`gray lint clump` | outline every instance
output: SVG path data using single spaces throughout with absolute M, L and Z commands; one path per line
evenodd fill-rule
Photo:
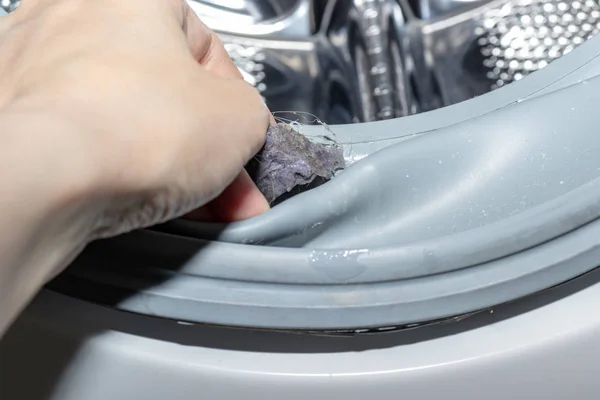
M 246 168 L 255 183 L 271 205 L 278 203 L 300 192 L 310 189 L 331 179 L 336 171 L 342 170 L 345 166 L 343 150 L 339 145 L 313 142 L 303 135 L 295 131 L 288 123 L 278 123 L 270 126 L 267 132 L 265 144 L 258 154 L 249 162 Z

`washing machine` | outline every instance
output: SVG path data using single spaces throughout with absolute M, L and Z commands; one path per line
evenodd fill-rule
M 596 366 L 600 360 L 600 139 L 600 36 L 600 6 L 596 0 L 408 1 L 375 0 L 337 1 L 197 1 L 189 3 L 218 33 L 247 81 L 256 86 L 279 118 L 285 110 L 305 119 L 292 121 L 299 132 L 311 137 L 327 134 L 342 145 L 348 166 L 330 181 L 289 198 L 259 217 L 227 225 L 178 220 L 91 244 L 65 272 L 46 285 L 0 342 L 0 398 L 9 400 L 318 399 L 519 399 L 588 400 L 600 398 Z M 16 4 L 1 3 L 9 12 Z

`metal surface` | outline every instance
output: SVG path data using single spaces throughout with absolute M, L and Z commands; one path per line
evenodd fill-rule
M 600 29 L 600 4 L 595 0 L 570 1 L 554 0 L 543 0 L 525 1 L 521 0 L 508 3 L 499 9 L 488 12 L 484 17 L 483 26 L 476 29 L 475 33 L 480 36 L 478 43 L 481 47 L 481 52 L 484 57 L 483 63 L 487 70 L 486 76 L 493 82 L 492 89 L 506 85 L 548 65 L 552 61 L 568 53 L 597 34 Z
M 228 1 L 206 0 L 187 0 L 188 4 L 209 26 L 218 31 L 236 35 L 262 37 L 306 38 L 312 35 L 314 31 L 311 14 L 311 6 L 312 0 L 242 0 Z
M 412 2 L 415 4 L 415 10 L 418 16 L 423 19 L 432 19 L 440 17 L 456 11 L 463 11 L 464 9 L 485 3 L 488 0 L 420 0 Z
M 405 116 L 457 103 L 493 90 L 538 70 L 592 37 L 597 32 L 600 7 L 595 0 L 570 1 L 548 0 L 453 0 L 425 0 L 419 1 L 375 0 L 349 2 L 328 1 L 325 6 L 309 8 L 313 13 L 322 12 L 320 16 L 303 15 L 308 20 L 322 22 L 311 35 L 304 32 L 304 38 L 312 37 L 318 42 L 331 44 L 330 50 L 337 51 L 345 65 L 339 67 L 347 87 L 330 96 L 326 108 L 307 101 L 297 111 L 311 112 L 325 122 L 334 123 L 326 111 L 342 104 L 354 122 L 378 120 Z M 332 52 L 327 51 L 316 56 L 320 65 L 327 64 Z M 286 37 L 287 31 L 281 31 L 268 37 Z M 276 101 L 269 103 L 276 110 L 281 109 Z M 229 31 L 227 27 L 220 25 L 224 33 Z
M 596 0 L 354 0 L 240 0 L 224 2 L 213 0 L 187 0 L 191 7 L 205 22 L 219 33 L 229 53 L 247 81 L 257 88 L 274 112 L 289 111 L 309 113 L 329 124 L 374 121 L 407 116 L 461 102 L 506 85 L 544 67 L 595 35 L 600 27 L 600 6 Z M 17 1 L 3 0 L 2 7 L 11 12 L 17 6 Z
M 0 0 L 0 8 L 1 8 L 6 12 L 11 12 L 15 10 L 19 5 L 20 4 L 20 0 Z
M 247 71 L 248 62 L 239 56 L 240 52 L 266 53 L 278 60 L 276 68 L 279 72 L 286 71 L 285 88 L 283 96 L 264 93 L 268 105 L 275 111 L 286 111 L 307 112 L 330 124 L 370 121 L 408 115 L 419 110 L 412 94 L 407 70 L 412 66 L 407 50 L 407 43 L 400 36 L 405 20 L 400 6 L 393 1 L 371 1 L 342 2 L 330 1 L 325 2 L 299 1 L 295 3 L 295 9 L 274 22 L 270 21 L 264 23 L 281 30 L 271 32 L 267 35 L 248 30 L 241 35 L 236 33 L 241 29 L 229 27 L 230 21 L 225 19 L 215 22 L 208 18 L 207 23 L 219 32 L 237 65 L 246 75 L 248 81 L 255 84 L 262 93 L 272 85 L 273 76 L 266 71 L 274 61 L 251 62 L 251 69 L 260 71 L 253 75 Z M 297 29 L 293 35 L 286 27 L 290 24 L 281 22 L 299 16 L 297 9 L 308 9 L 321 15 L 302 15 L 315 32 L 299 34 Z M 195 2 L 190 2 L 201 18 L 206 19 L 206 10 L 200 10 Z M 298 68 L 298 64 L 304 64 L 309 68 Z M 262 24 L 258 21 L 251 30 Z M 315 87 L 307 93 L 306 88 Z M 233 47 L 230 41 L 237 42 Z

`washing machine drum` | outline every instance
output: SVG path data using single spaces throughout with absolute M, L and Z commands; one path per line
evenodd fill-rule
M 401 119 L 330 127 L 344 147 L 349 167 L 330 182 L 289 199 L 257 218 L 229 225 L 205 224 L 181 220 L 92 244 L 71 267 L 48 286 L 50 290 L 124 310 L 183 321 L 256 328 L 316 331 L 357 331 L 410 326 L 462 316 L 547 289 L 596 268 L 600 259 L 600 145 L 598 105 L 600 101 L 600 38 L 592 39 L 531 77 L 479 97 L 438 110 Z M 322 127 L 306 126 L 303 131 L 316 135 Z

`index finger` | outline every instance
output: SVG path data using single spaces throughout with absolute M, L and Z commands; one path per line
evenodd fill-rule
M 227 222 L 246 219 L 260 214 L 268 210 L 269 206 L 265 198 L 253 182 L 246 171 L 242 170 L 236 179 L 215 199 L 199 210 L 188 214 L 188 218 L 199 220 Z M 228 54 L 217 34 L 203 23 L 185 1 L 183 27 L 190 51 L 198 63 L 215 75 L 227 79 L 238 79 L 243 80 L 243 76 Z M 271 122 L 275 122 L 272 115 Z

